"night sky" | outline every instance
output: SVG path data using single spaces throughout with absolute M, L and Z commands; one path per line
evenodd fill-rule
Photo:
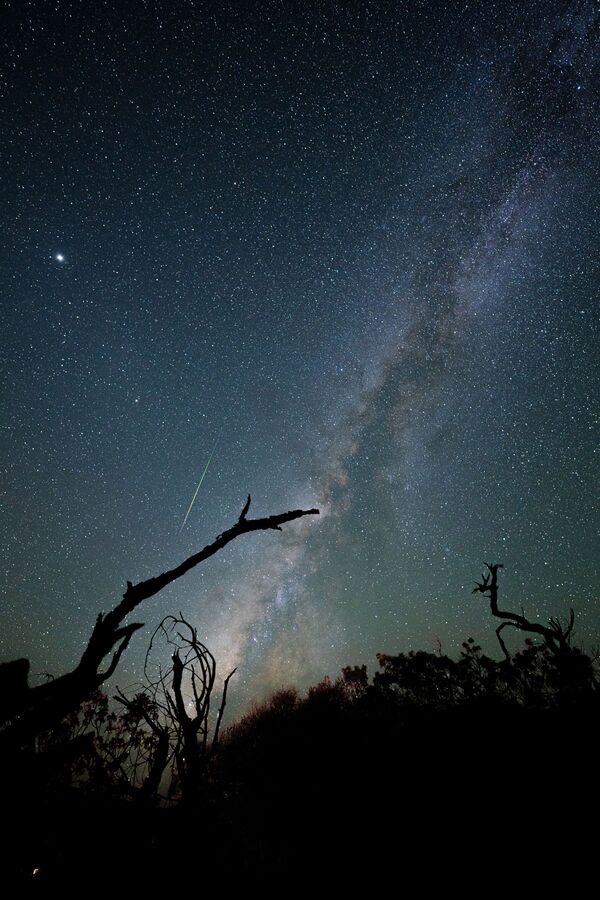
M 223 673 L 240 666 L 230 690 L 240 706 L 285 683 L 304 686 L 349 664 L 376 664 L 375 653 L 442 647 L 453 656 L 470 634 L 499 656 L 485 599 L 469 593 L 484 561 L 503 562 L 501 601 L 535 619 L 576 611 L 576 640 L 589 648 L 600 641 L 598 477 L 599 473 L 600 11 L 593 2 L 263 2 L 15 2 L 4 3 L 1 88 L 2 520 L 1 658 L 30 657 L 33 672 L 61 674 L 77 662 L 98 612 L 113 607 L 126 585 L 170 568 L 235 522 L 250 491 L 254 517 L 317 505 L 322 515 L 243 538 L 142 606 L 134 618 L 147 622 L 122 659 L 116 682 L 124 687 L 138 679 L 150 632 L 165 614 L 183 612 L 213 650 Z M 216 449 L 184 528 L 182 522 L 216 441 Z

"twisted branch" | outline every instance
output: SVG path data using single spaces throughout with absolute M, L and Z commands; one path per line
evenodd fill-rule
M 283 524 L 304 516 L 320 514 L 318 509 L 294 510 L 263 518 L 251 519 L 247 517 L 251 502 L 249 495 L 236 524 L 217 536 L 215 540 L 171 570 L 134 585 L 128 581 L 125 593 L 115 608 L 106 614 L 99 614 L 87 645 L 78 664 L 74 670 L 54 680 L 27 690 L 17 708 L 10 710 L 11 715 L 0 721 L 0 746 L 19 746 L 62 719 L 68 712 L 76 708 L 114 672 L 134 633 L 143 627 L 143 623 L 122 624 L 124 619 L 140 604 L 225 547 L 229 542 L 246 533 L 263 530 L 281 530 Z M 102 662 L 112 652 L 112 658 L 106 669 L 101 671 Z
M 521 614 L 510 611 L 498 609 L 498 587 L 497 580 L 498 570 L 503 568 L 503 564 L 492 564 L 484 563 L 488 570 L 488 575 L 482 574 L 480 582 L 476 582 L 472 593 L 489 594 L 491 612 L 494 616 L 505 620 L 496 630 L 496 634 L 506 660 L 510 662 L 510 655 L 501 634 L 504 628 L 511 626 L 521 631 L 537 634 L 541 636 L 550 650 L 557 655 L 570 650 L 570 640 L 574 624 L 574 612 L 571 608 L 568 622 L 563 624 L 557 617 L 550 618 L 548 626 L 528 620 L 525 616 L 523 610 Z

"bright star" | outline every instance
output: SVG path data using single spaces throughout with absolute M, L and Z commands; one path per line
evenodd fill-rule
M 55 256 L 56 261 L 60 263 L 64 262 L 66 260 L 65 259 L 64 255 L 60 253 L 56 253 Z

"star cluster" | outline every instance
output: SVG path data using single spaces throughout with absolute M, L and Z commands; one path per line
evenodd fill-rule
M 112 606 L 127 579 L 140 580 L 172 566 L 236 520 L 249 490 L 258 515 L 317 505 L 322 517 L 242 540 L 152 600 L 143 613 L 149 626 L 176 609 L 194 621 L 224 669 L 238 664 L 238 695 L 246 699 L 285 683 L 305 684 L 348 663 L 373 662 L 375 653 L 441 644 L 451 654 L 470 633 L 483 643 L 492 630 L 487 609 L 468 594 L 483 559 L 505 562 L 504 598 L 542 620 L 575 607 L 580 642 L 598 642 L 598 431 L 600 380 L 598 353 L 599 14 L 593 2 L 369 2 L 296 5 L 141 1 L 135 4 L 14 3 L 7 19 L 0 82 L 4 118 L 1 289 L 3 318 L 2 537 L 4 568 L 0 650 L 4 658 L 27 655 L 36 671 L 63 671 L 75 663 L 98 611 Z M 138 677 L 145 646 L 140 634 L 123 660 L 121 682 Z M 218 446 L 184 528 L 183 518 L 218 435 Z

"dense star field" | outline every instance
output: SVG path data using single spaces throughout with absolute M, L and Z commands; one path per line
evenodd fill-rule
M 1 65 L 2 151 L 2 581 L 0 656 L 29 656 L 33 672 L 60 674 L 77 661 L 97 613 L 114 605 L 126 585 L 170 568 L 235 522 L 250 491 L 256 517 L 314 505 L 322 512 L 276 531 L 246 536 L 145 604 L 138 617 L 147 624 L 124 655 L 116 680 L 122 687 L 138 679 L 150 632 L 164 614 L 182 611 L 215 654 L 223 672 L 239 665 L 231 690 L 240 705 L 284 683 L 304 685 L 349 663 L 373 663 L 375 653 L 441 646 L 452 655 L 469 634 L 497 653 L 486 600 L 469 594 L 483 561 L 505 563 L 501 599 L 535 619 L 576 611 L 576 639 L 589 649 L 600 640 L 598 592 L 599 333 L 600 14 L 593 2 L 200 3 L 24 2 L 5 3 Z

